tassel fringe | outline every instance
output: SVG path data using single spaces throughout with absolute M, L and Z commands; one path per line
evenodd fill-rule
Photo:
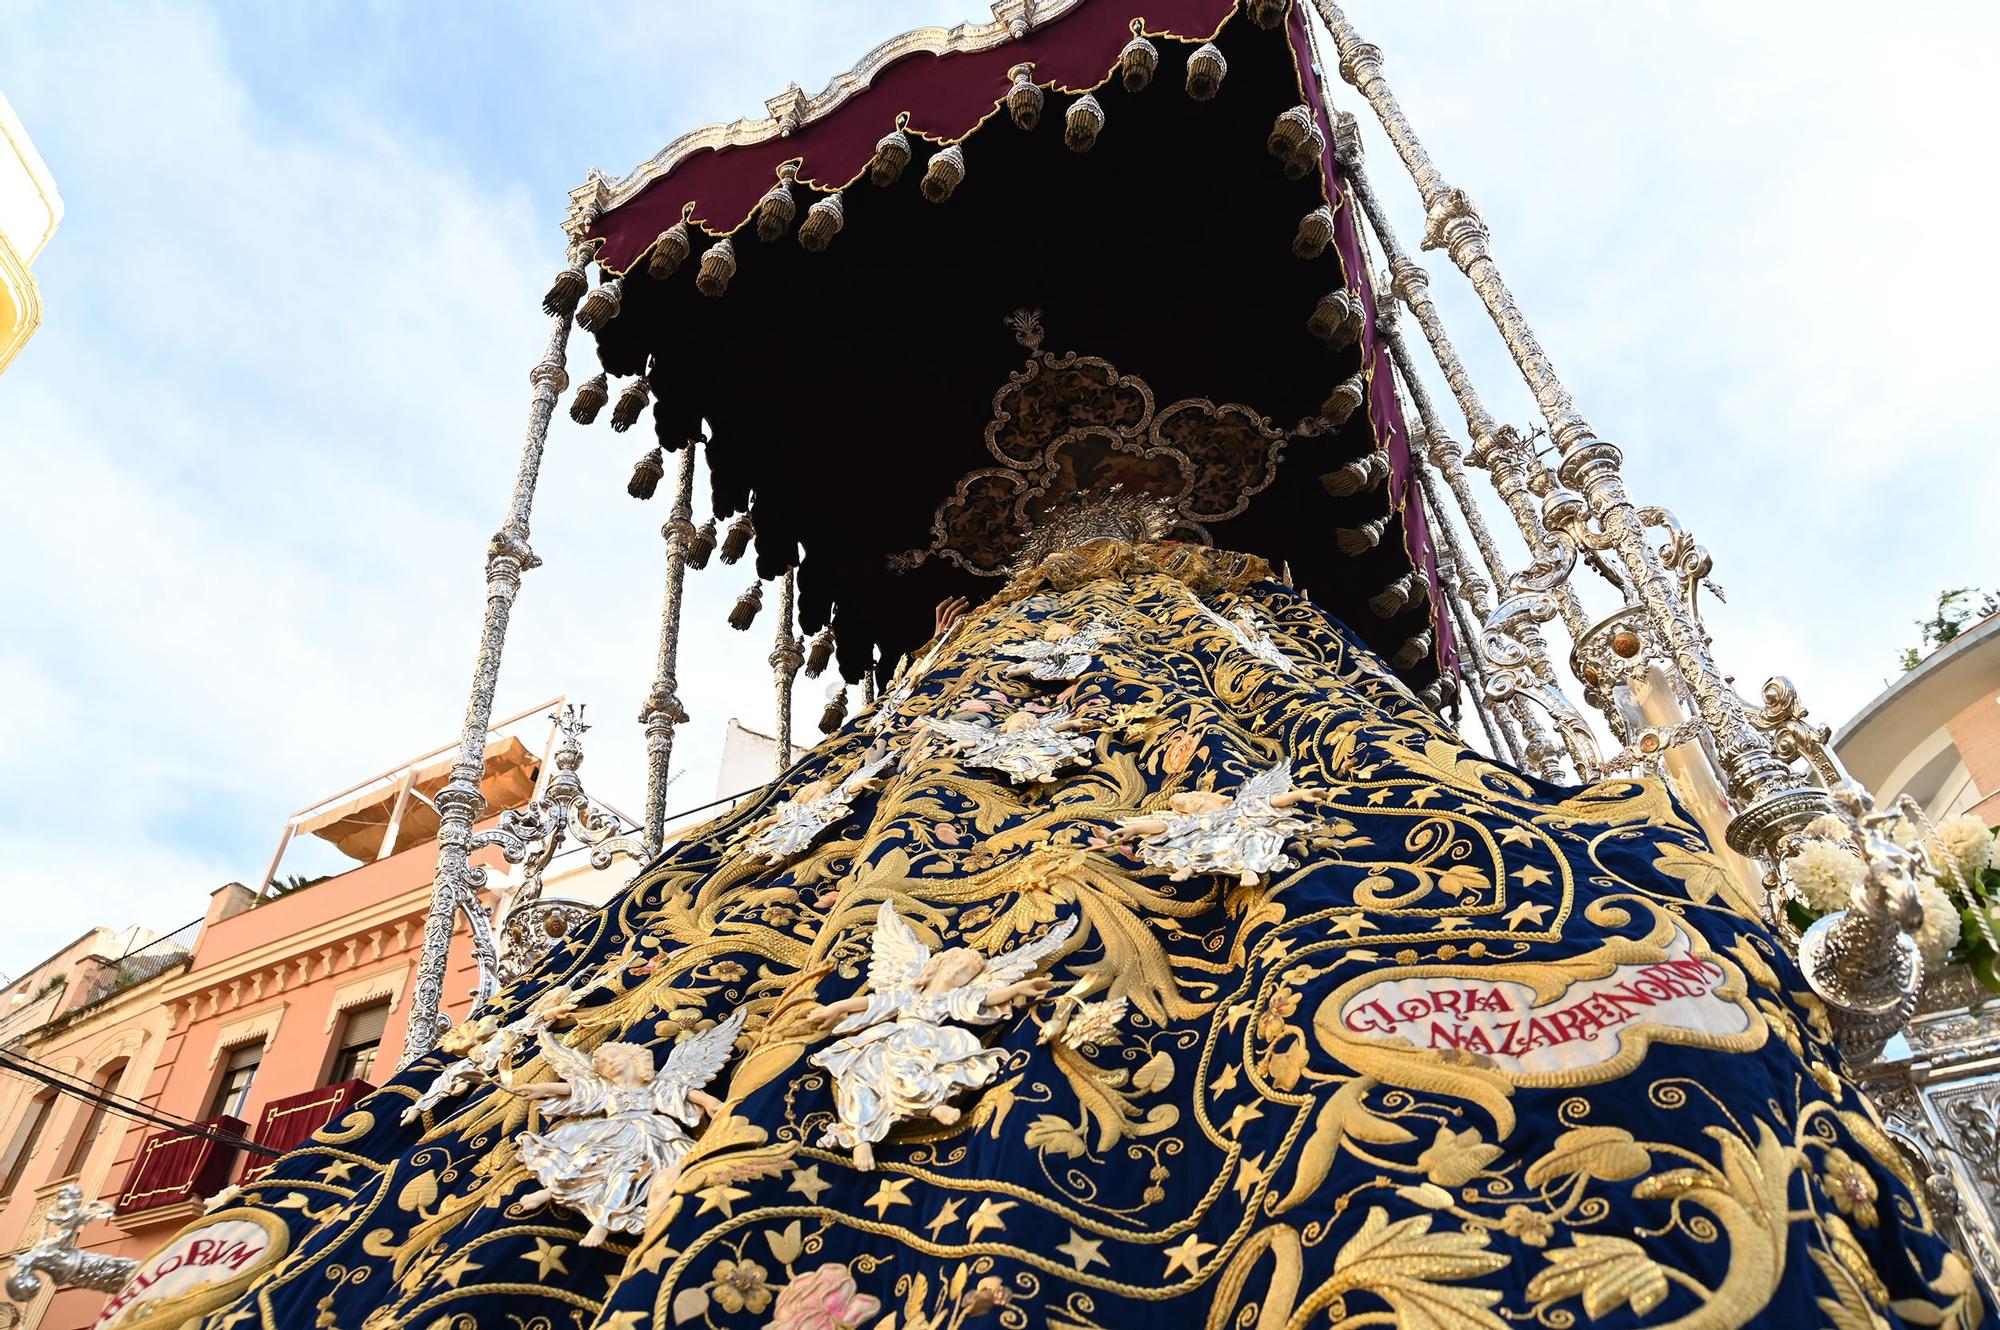
M 809 208 L 798 233 L 799 242 L 808 252 L 823 252 L 844 224 L 844 203 L 841 194 L 837 192 L 819 199 Z
M 819 721 L 819 731 L 823 734 L 832 734 L 845 722 L 848 712 L 848 701 L 847 690 L 842 686 L 826 704 Z
M 1135 20 L 1134 25 L 1135 36 L 1121 49 L 1118 67 L 1124 89 L 1129 93 L 1138 93 L 1150 85 L 1158 66 L 1159 56 L 1157 48 L 1142 35 L 1138 35 L 1139 22 Z
M 592 425 L 609 399 L 607 374 L 601 372 L 579 386 L 573 396 L 570 411 L 571 419 L 581 425 Z
M 752 584 L 738 599 L 726 619 L 730 627 L 738 631 L 748 631 L 762 607 L 763 597 L 762 582 Z
M 652 498 L 664 473 L 664 460 L 662 450 L 655 447 L 642 456 L 635 465 L 633 473 L 627 487 L 628 494 L 635 499 L 647 500 Z
M 1378 618 L 1389 619 L 1399 614 L 1415 600 L 1423 583 L 1420 574 L 1413 569 L 1394 581 L 1368 600 L 1368 607 Z
M 797 207 L 791 193 L 791 182 L 796 173 L 796 168 L 788 162 L 780 171 L 777 183 L 761 197 L 754 212 L 755 227 L 759 239 L 767 243 L 776 241 L 786 233 L 796 217 Z
M 1015 125 L 1025 131 L 1032 131 L 1038 127 L 1045 99 L 1044 91 L 1032 79 L 1032 64 L 1016 65 L 1010 72 L 1014 81 L 1006 99 L 1007 109 Z
M 808 678 L 818 678 L 830 664 L 835 645 L 833 632 L 830 627 L 820 631 L 811 642 L 804 666 L 804 672 Z
M 1332 240 L 1334 229 L 1334 218 L 1331 209 L 1323 205 L 1301 219 L 1292 247 L 1294 255 L 1302 259 L 1311 260 L 1320 257 Z
M 1101 104 L 1093 95 L 1086 93 L 1072 103 L 1065 116 L 1065 144 L 1072 152 L 1087 152 L 1094 146 L 1105 123 L 1105 114 Z
M 1340 528 L 1336 530 L 1336 538 L 1339 549 L 1343 554 L 1351 557 L 1363 554 L 1379 545 L 1387 526 L 1387 517 L 1370 520 L 1356 528 Z
M 1367 389 L 1366 378 L 1363 373 L 1357 372 L 1337 386 L 1323 403 L 1321 409 L 1321 417 L 1334 427 L 1345 424 L 1364 403 Z
M 559 272 L 545 295 L 542 306 L 546 314 L 552 317 L 568 317 L 574 314 L 589 285 L 583 259 L 579 258 L 576 263 Z
M 947 201 L 965 177 L 965 160 L 960 144 L 951 144 L 933 156 L 928 163 L 921 184 L 922 193 L 926 200 L 935 204 Z
M 1219 49 L 1212 43 L 1204 43 L 1189 56 L 1186 77 L 1186 93 L 1196 101 L 1211 101 L 1218 93 L 1227 72 L 1226 61 Z
M 1359 335 L 1362 312 L 1362 305 L 1359 296 L 1343 288 L 1322 297 L 1308 321 L 1308 330 L 1337 350 L 1353 343 Z
M 1395 669 L 1405 671 L 1410 670 L 1430 655 L 1432 647 L 1432 635 L 1429 629 L 1424 629 L 1409 639 L 1391 658 L 1390 662 Z
M 630 429 L 639 419 L 650 398 L 650 382 L 642 375 L 626 386 L 621 393 L 613 410 L 611 424 L 613 431 L 622 433 Z
M 689 568 L 699 571 L 707 567 L 716 549 L 717 539 L 716 524 L 712 518 L 695 530 L 686 554 L 686 563 Z
M 590 332 L 597 332 L 618 315 L 620 309 L 623 277 L 615 277 L 590 290 L 576 311 L 575 318 L 577 325 Z
M 1245 0 L 1245 11 L 1258 28 L 1273 29 L 1283 24 L 1289 5 L 1289 0 Z
M 732 565 L 738 562 L 747 550 L 756 529 L 748 512 L 736 516 L 724 535 L 720 548 L 721 562 L 725 565 Z
M 692 237 L 687 222 L 683 220 L 661 232 L 654 243 L 646 272 L 653 278 L 663 280 L 672 276 L 688 258 L 692 247 Z
M 696 278 L 696 285 L 701 294 L 713 298 L 723 296 L 737 269 L 737 263 L 732 241 L 729 237 L 724 237 L 703 253 Z
M 1288 179 L 1301 180 L 1314 173 L 1320 166 L 1326 146 L 1326 139 L 1316 125 L 1310 125 L 1305 138 L 1293 152 L 1283 158 L 1283 169 Z
M 878 140 L 869 167 L 870 180 L 878 186 L 886 187 L 899 179 L 912 157 L 911 139 L 903 132 L 904 119 L 899 116 L 898 127 Z
M 1301 103 L 1279 114 L 1267 138 L 1267 150 L 1274 157 L 1282 161 L 1297 153 L 1314 127 L 1311 109 Z
M 1336 470 L 1322 475 L 1321 484 L 1328 494 L 1335 497 L 1346 497 L 1377 488 L 1389 475 L 1389 464 L 1386 454 L 1375 450 Z

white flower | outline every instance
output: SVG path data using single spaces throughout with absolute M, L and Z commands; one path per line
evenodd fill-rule
M 1933 882 L 1925 881 L 1918 884 L 1917 890 L 1923 911 L 1923 923 L 1914 936 L 1927 973 L 1934 972 L 1944 964 L 1950 952 L 1959 941 L 1961 928 L 1960 912 L 1947 893 Z
M 1965 882 L 1976 890 L 1980 875 L 1992 862 L 1994 853 L 1994 838 L 1980 818 L 1970 814 L 1962 814 L 1945 820 L 1937 825 L 1937 836 Z
M 1865 880 L 1866 869 L 1859 857 L 1843 845 L 1824 838 L 1807 838 L 1783 866 L 1784 875 L 1803 904 L 1815 911 L 1826 913 L 1847 909 L 1856 888 Z

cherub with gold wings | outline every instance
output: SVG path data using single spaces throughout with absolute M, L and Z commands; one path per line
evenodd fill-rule
M 898 1124 L 924 1116 L 946 1125 L 957 1121 L 962 1111 L 949 1101 L 963 1091 L 981 1088 L 992 1080 L 1005 1056 L 1003 1050 L 984 1046 L 972 1032 L 951 1021 L 990 1025 L 1050 991 L 1052 979 L 1036 972 L 1059 951 L 1076 929 L 1075 917 L 1065 918 L 1037 939 L 991 959 L 970 946 L 933 953 L 887 900 L 878 909 L 866 991 L 817 1008 L 812 1018 L 819 1027 L 842 1037 L 809 1059 L 832 1074 L 837 1117 L 820 1138 L 819 1145 L 851 1148 L 857 1169 L 873 1169 L 873 1146 Z
M 523 1132 L 517 1141 L 518 1157 L 544 1185 L 519 1203 L 530 1210 L 552 1200 L 579 1211 L 592 1225 L 582 1245 L 600 1246 L 610 1231 L 643 1232 L 650 1187 L 672 1188 L 693 1141 L 689 1131 L 723 1106 L 703 1089 L 729 1060 L 746 1014 L 741 1008 L 721 1024 L 681 1039 L 656 1071 L 653 1052 L 643 1044 L 604 1042 L 588 1056 L 561 1043 L 544 1030 L 538 1034 L 539 1047 L 560 1080 L 507 1087 L 519 1096 L 547 1100 L 544 1113 L 562 1119 L 546 1132 Z
M 1308 829 L 1311 823 L 1285 810 L 1313 796 L 1311 791 L 1293 789 L 1289 760 L 1249 778 L 1231 795 L 1202 790 L 1180 792 L 1169 797 L 1167 812 L 1120 819 L 1120 839 L 1136 839 L 1139 856 L 1149 865 L 1170 869 L 1175 882 L 1197 873 L 1217 872 L 1232 875 L 1244 886 L 1255 886 L 1265 873 L 1289 869 L 1293 861 L 1283 852 L 1287 837 Z

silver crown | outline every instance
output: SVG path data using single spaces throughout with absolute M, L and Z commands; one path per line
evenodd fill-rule
M 1172 502 L 1154 495 L 1128 491 L 1119 485 L 1105 491 L 1084 491 L 1058 503 L 1040 515 L 1026 533 L 1023 547 L 1010 568 L 1017 573 L 1033 568 L 1050 555 L 1100 539 L 1114 539 L 1137 544 L 1163 539 L 1178 522 L 1177 510 Z

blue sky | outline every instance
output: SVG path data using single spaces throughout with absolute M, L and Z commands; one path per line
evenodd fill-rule
M 973 2 L 499 5 L 10 4 L 0 81 L 62 186 L 68 216 L 39 265 L 47 324 L 0 381 L 0 691 L 0 892 L 22 909 L 0 945 L 0 971 L 15 973 L 93 923 L 185 923 L 220 883 L 259 874 L 288 812 L 456 733 L 480 609 L 479 560 L 509 487 L 566 192 L 594 164 L 618 174 L 696 124 L 753 114 L 790 80 L 815 89 L 877 41 L 911 25 L 982 17 Z M 1995 188 L 1984 166 L 1997 102 L 1982 62 L 2000 35 L 1990 4 L 1585 4 L 1353 3 L 1349 14 L 1389 55 L 1389 74 L 1447 176 L 1481 201 L 1507 275 L 1588 416 L 1625 449 L 1634 493 L 1674 508 L 1718 558 L 1717 650 L 1748 692 L 1778 670 L 1795 676 L 1820 719 L 1837 723 L 1879 689 L 1939 586 L 2000 581 L 1989 531 L 2000 471 L 1986 400 L 2000 283 L 1979 239 Z M 559 423 L 534 528 L 546 564 L 523 589 L 500 695 L 505 710 L 560 692 L 592 702 L 591 788 L 636 809 L 643 768 L 635 714 L 651 668 L 662 511 L 622 495 L 637 439 Z M 742 638 L 720 626 L 746 575 L 720 569 L 693 579 L 683 689 L 698 717 L 680 746 L 687 803 L 709 795 L 726 718 L 768 724 L 767 623 Z M 1483 313 L 1434 255 L 1435 286 L 1495 409 L 1516 422 L 1532 416 Z M 1413 197 L 1375 134 L 1373 165 L 1410 241 L 1420 232 Z M 807 728 L 822 696 L 808 684 L 799 704 Z

